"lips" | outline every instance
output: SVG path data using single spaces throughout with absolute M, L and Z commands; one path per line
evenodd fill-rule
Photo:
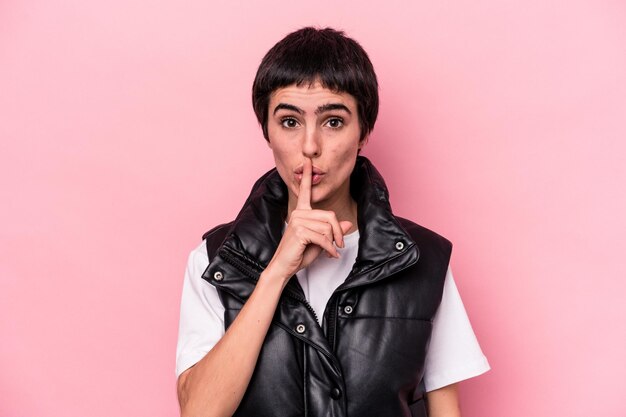
M 313 165 L 312 172 L 312 179 L 311 184 L 314 185 L 319 184 L 322 180 L 325 174 L 325 172 L 318 168 L 314 166 Z M 300 166 L 294 170 L 294 176 L 297 182 L 300 183 L 302 179 L 303 173 L 303 168 L 304 167 Z

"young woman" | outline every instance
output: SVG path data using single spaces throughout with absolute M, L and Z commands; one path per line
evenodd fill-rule
M 204 235 L 203 244 L 191 253 L 184 284 L 177 361 L 179 399 L 183 416 L 417 416 L 446 417 L 460 416 L 456 383 L 490 369 L 469 324 L 448 266 L 451 250 L 450 242 L 433 232 L 392 213 L 384 181 L 369 160 L 358 155 L 373 128 L 378 110 L 378 85 L 371 62 L 359 44 L 336 30 L 304 28 L 285 37 L 268 52 L 259 67 L 253 88 L 253 106 L 277 167 L 258 179 L 235 221 L 218 226 Z

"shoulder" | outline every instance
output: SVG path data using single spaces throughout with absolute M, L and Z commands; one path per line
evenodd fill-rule
M 234 221 L 218 225 L 203 234 L 202 239 L 204 243 L 204 249 L 208 256 L 208 257 L 212 259 L 217 251 L 224 241 L 232 227 Z
M 232 226 L 235 221 L 230 222 L 221 224 L 214 227 L 202 235 L 202 240 L 213 240 L 217 239 L 219 240 L 223 240 Z
M 400 225 L 411 237 L 421 249 L 425 245 L 440 250 L 449 254 L 452 249 L 452 242 L 441 235 L 408 219 L 397 216 L 394 216 Z
M 187 265 L 187 273 L 190 278 L 199 278 L 207 267 L 209 263 L 206 246 L 206 242 L 204 240 L 196 246 L 189 254 Z

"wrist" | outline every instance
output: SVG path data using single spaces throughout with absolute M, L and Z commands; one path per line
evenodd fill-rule
M 288 272 L 283 271 L 271 262 L 266 268 L 260 275 L 259 281 L 276 283 L 280 285 L 281 291 L 287 284 L 292 275 L 287 273 Z

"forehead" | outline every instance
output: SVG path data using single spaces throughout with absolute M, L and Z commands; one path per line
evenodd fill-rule
M 332 103 L 338 103 L 343 104 L 352 110 L 356 109 L 356 100 L 351 94 L 344 92 L 337 92 L 322 86 L 318 81 L 312 84 L 304 83 L 300 85 L 293 84 L 276 90 L 270 95 L 270 111 L 272 111 L 273 107 L 280 103 L 295 105 L 305 110 L 308 108 L 314 109 L 321 105 Z

